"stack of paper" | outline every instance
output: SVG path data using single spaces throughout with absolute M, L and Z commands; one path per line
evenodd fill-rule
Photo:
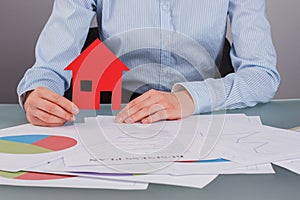
M 101 116 L 86 118 L 83 123 L 77 123 L 71 126 L 52 128 L 36 127 L 29 124 L 1 130 L 0 135 L 0 173 L 0 184 L 30 186 L 98 188 L 117 189 L 146 189 L 149 183 L 153 183 L 191 187 L 202 188 L 211 182 L 220 174 L 256 174 L 275 173 L 272 168 L 271 163 L 284 167 L 298 173 L 300 172 L 300 134 L 293 131 L 279 129 L 262 125 L 259 117 L 251 117 L 241 114 L 221 114 L 219 115 L 207 115 L 193 116 L 183 120 L 158 122 L 150 125 L 134 124 L 115 124 L 113 116 Z

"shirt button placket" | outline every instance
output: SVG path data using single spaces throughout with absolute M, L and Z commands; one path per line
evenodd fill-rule
M 161 20 L 161 30 L 162 28 L 161 35 L 161 57 L 160 80 L 160 85 L 166 85 L 164 84 L 168 82 L 163 78 L 168 76 L 164 73 L 167 73 L 166 65 L 168 66 L 171 64 L 170 61 L 171 54 L 169 46 L 171 37 L 170 39 L 171 34 L 170 34 L 172 26 L 171 25 L 171 17 L 170 2 L 167 0 L 161 0 L 160 4 Z

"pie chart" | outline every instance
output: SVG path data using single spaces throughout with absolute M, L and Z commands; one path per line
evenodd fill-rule
M 65 150 L 74 146 L 78 143 L 77 142 L 76 140 L 72 138 L 63 136 L 43 135 L 37 134 L 34 134 L 30 135 L 24 135 L 12 136 L 0 137 L 0 153 L 13 154 L 40 154 L 60 151 Z

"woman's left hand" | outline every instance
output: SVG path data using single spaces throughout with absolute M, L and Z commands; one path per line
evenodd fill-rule
M 185 90 L 178 92 L 163 92 L 152 89 L 139 97 L 128 103 L 128 104 L 124 109 L 119 112 L 115 119 L 115 123 L 125 123 L 132 124 L 130 123 L 140 122 L 144 124 L 148 124 L 159 121 L 164 120 L 174 120 L 183 118 L 192 115 L 194 108 L 194 103 L 189 93 Z

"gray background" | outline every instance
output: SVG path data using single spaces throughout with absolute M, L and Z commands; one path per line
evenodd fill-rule
M 44 25 L 51 13 L 53 0 L 0 0 L 0 58 L 1 62 L 0 85 L 0 103 L 17 103 L 16 86 L 27 68 L 31 67 L 34 62 L 34 50 L 37 39 Z M 286 1 L 278 0 L 267 0 L 267 11 L 272 27 L 273 40 L 277 50 L 278 56 L 278 69 L 282 78 L 281 84 L 275 98 L 300 98 L 300 43 L 299 39 L 300 33 L 300 15 L 299 11 L 300 7 L 300 0 L 290 0 Z

